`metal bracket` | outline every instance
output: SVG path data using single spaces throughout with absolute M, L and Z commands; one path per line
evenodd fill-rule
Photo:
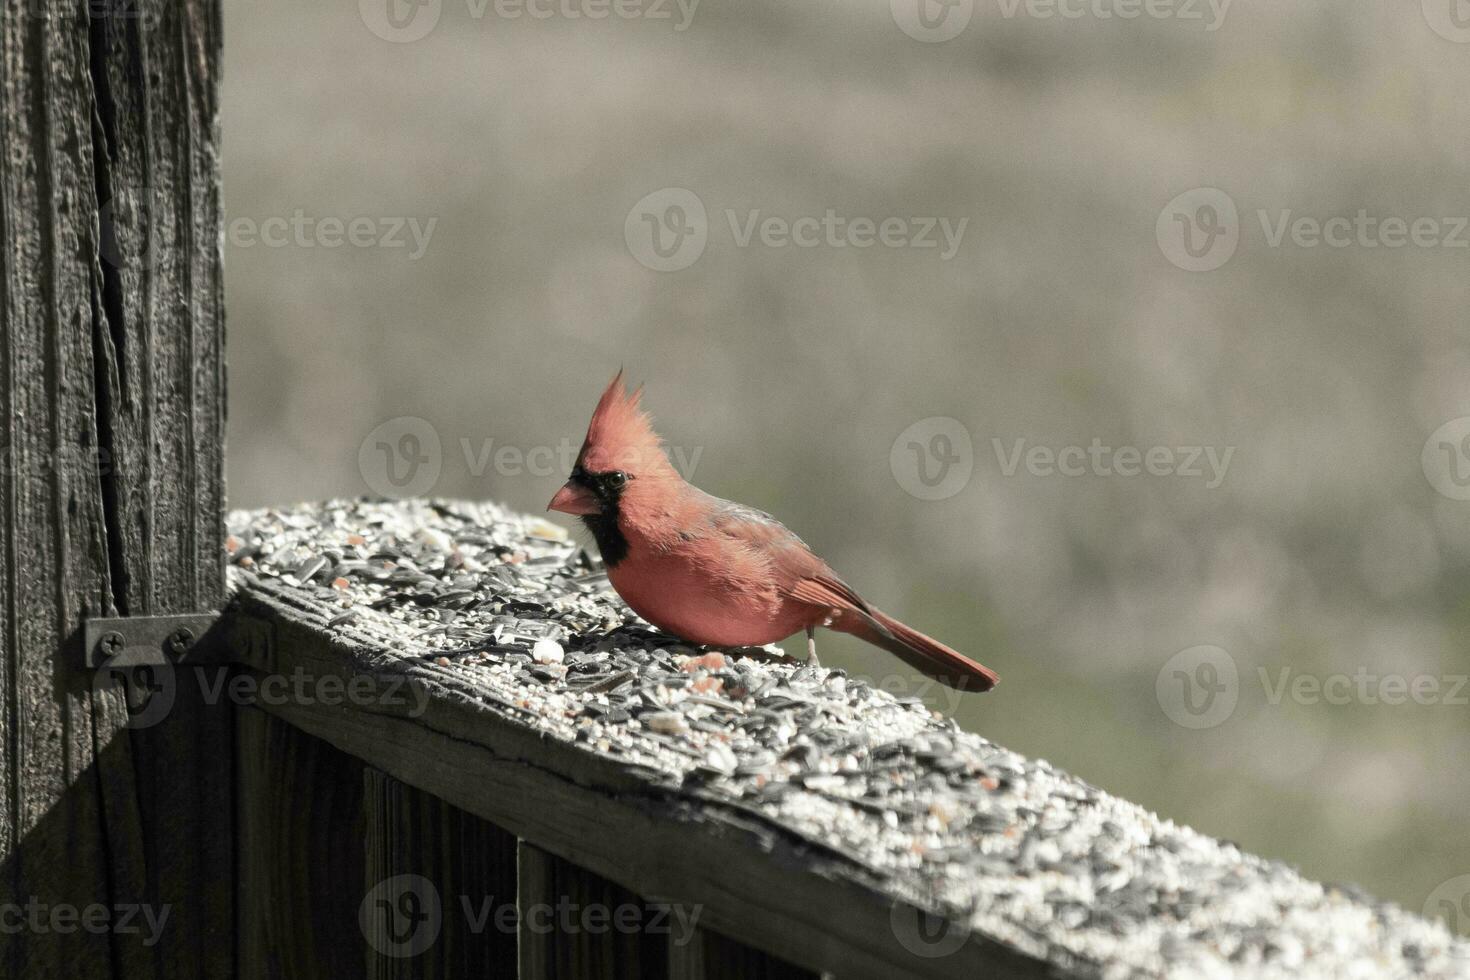
M 219 612 L 87 619 L 84 626 L 85 664 L 88 669 L 170 665 L 182 661 L 192 664 L 223 663 L 232 659 L 228 645 L 210 636 L 211 642 L 202 642 L 220 619 Z

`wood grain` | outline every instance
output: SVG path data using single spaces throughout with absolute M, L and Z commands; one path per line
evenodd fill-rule
M 516 895 L 516 840 L 513 835 L 371 767 L 365 773 L 368 822 L 366 840 L 366 888 L 385 904 L 362 912 L 377 941 L 368 940 L 368 975 L 376 980 L 406 978 L 515 977 L 518 947 L 512 914 Z M 398 945 L 418 924 L 408 920 L 416 912 L 404 904 L 409 888 L 420 892 L 412 899 L 420 908 L 431 904 L 438 909 L 432 938 L 424 950 Z
M 668 974 L 670 916 L 623 887 L 522 840 L 519 847 L 520 974 L 523 980 L 575 980 L 586 977 L 631 980 Z
M 793 965 L 712 930 L 700 928 L 688 943 L 670 945 L 669 980 L 814 980 L 822 975 Z
M 240 865 L 239 976 L 274 980 L 305 976 L 334 977 L 360 975 L 364 969 L 365 947 L 358 923 L 359 904 L 364 893 L 364 767 L 358 760 L 258 709 L 247 707 L 238 712 L 240 729 L 239 790 Z
M 150 946 L 126 932 L 36 929 L 0 935 L 0 973 L 31 976 L 202 976 L 234 970 L 231 719 L 228 709 L 207 706 L 184 684 L 168 719 L 149 729 L 129 729 L 124 693 L 80 670 L 80 624 L 86 616 L 201 610 L 222 600 L 223 388 L 217 106 L 220 12 L 210 0 L 144 4 L 139 16 L 114 16 L 85 0 L 45 5 L 9 0 L 0 27 L 0 250 L 3 446 L 0 609 L 6 668 L 0 672 L 0 855 L 6 892 L 52 906 L 145 904 L 169 915 L 160 941 Z M 132 250 L 139 240 L 172 242 L 169 263 L 141 262 Z M 149 207 L 108 206 L 144 186 Z

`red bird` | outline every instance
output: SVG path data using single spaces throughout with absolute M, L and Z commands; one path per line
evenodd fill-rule
M 856 636 L 894 654 L 928 676 L 957 689 L 989 690 L 999 681 L 995 672 L 897 621 L 866 603 L 792 532 L 764 512 L 709 495 L 685 481 L 669 462 L 648 415 L 639 406 L 641 390 L 628 394 L 620 371 L 599 400 L 569 480 L 554 496 L 547 509 L 579 516 L 596 540 L 613 587 L 637 614 L 661 629 L 696 644 L 723 647 L 751 646 L 777 642 L 803 629 L 815 663 L 815 627 L 822 626 Z

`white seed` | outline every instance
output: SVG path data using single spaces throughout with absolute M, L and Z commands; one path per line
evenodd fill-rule
M 532 652 L 533 659 L 538 663 L 544 664 L 561 663 L 564 658 L 564 652 L 562 647 L 556 640 L 548 639 L 540 639 L 535 642 Z
M 689 731 L 683 716 L 675 712 L 653 712 L 643 716 L 642 721 L 651 731 L 667 734 L 679 734 Z

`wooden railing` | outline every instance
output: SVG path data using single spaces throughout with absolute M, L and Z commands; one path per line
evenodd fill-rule
M 746 655 L 689 650 L 633 621 L 587 556 L 544 523 L 476 504 L 334 504 L 235 516 L 224 541 L 224 344 L 217 119 L 221 16 L 217 0 L 31 4 L 10 0 L 0 21 L 0 294 L 3 424 L 0 440 L 0 636 L 0 977 L 371 977 L 1152 976 L 1450 976 L 1470 973 L 1470 948 L 1433 923 L 1240 852 L 997 746 L 854 676 Z M 201 638 L 160 615 L 204 623 L 226 597 L 223 552 L 229 556 L 229 607 Z
M 248 680 L 244 720 L 245 946 L 277 952 L 281 975 L 325 974 L 369 956 L 373 976 L 507 975 L 516 962 L 521 977 L 838 975 L 842 978 L 1249 974 L 1270 970 L 1342 977 L 1371 962 L 1390 974 L 1449 973 L 1468 951 L 1439 925 L 1324 885 L 1174 824 L 962 730 L 914 700 L 900 701 L 854 676 L 779 661 L 757 650 L 744 657 L 692 650 L 637 623 L 609 589 L 594 560 L 539 518 L 523 518 L 486 503 L 337 504 L 233 517 L 233 598 L 223 625 Z

